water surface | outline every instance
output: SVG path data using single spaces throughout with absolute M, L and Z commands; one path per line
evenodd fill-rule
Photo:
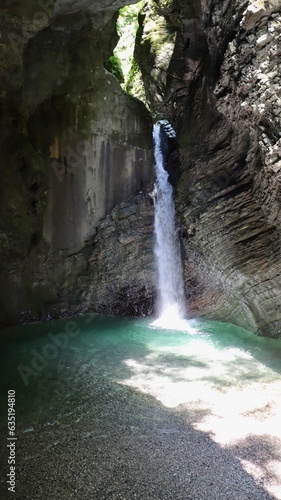
M 94 444 L 111 436 L 115 425 L 121 426 L 124 439 L 128 431 L 144 436 L 157 431 L 161 436 L 180 433 L 177 427 L 184 425 L 208 437 L 222 449 L 230 451 L 237 459 L 246 475 L 265 488 L 261 497 L 256 493 L 256 498 L 281 498 L 280 492 L 281 462 L 280 449 L 281 437 L 280 426 L 281 406 L 281 341 L 263 338 L 230 324 L 206 321 L 191 321 L 186 329 L 178 330 L 160 328 L 147 319 L 134 320 L 85 316 L 69 320 L 63 320 L 3 330 L 1 334 L 0 374 L 1 386 L 1 409 L 7 406 L 7 391 L 12 389 L 16 391 L 17 433 L 23 472 L 37 456 L 44 457 L 49 449 L 66 443 L 65 436 L 83 424 L 84 433 L 95 436 Z M 115 498 L 103 490 L 91 491 L 81 498 Z M 130 498 L 134 487 L 121 485 L 116 498 Z M 150 491 L 136 498 L 170 498 L 162 491 L 158 496 Z M 224 498 L 249 498 L 239 491 L 230 496 L 223 492 Z M 1 437 L 6 433 L 6 418 L 1 418 Z M 44 445 L 39 453 L 33 449 L 41 440 Z M 24 492 L 24 475 L 22 471 L 20 483 Z M 98 450 L 107 449 L 103 443 Z M 94 456 L 102 452 L 95 449 Z

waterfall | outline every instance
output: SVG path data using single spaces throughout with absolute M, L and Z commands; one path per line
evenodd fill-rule
M 167 128 L 170 133 L 174 132 L 171 126 L 166 122 L 162 121 L 154 125 L 153 132 L 156 181 L 154 201 L 155 211 L 154 221 L 155 233 L 155 252 L 157 268 L 158 312 L 162 322 L 174 322 L 178 319 L 183 317 L 185 312 L 184 302 L 184 287 L 182 266 L 180 248 L 180 244 L 176 228 L 176 220 L 174 203 L 173 198 L 173 189 L 168 180 L 168 174 L 164 167 L 165 161 L 161 140 L 162 130 L 163 134 Z

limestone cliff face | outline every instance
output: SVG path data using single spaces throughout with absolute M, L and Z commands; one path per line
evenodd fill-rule
M 146 36 L 139 38 L 137 54 L 146 53 L 145 64 L 141 65 L 146 83 L 149 87 L 147 76 L 149 71 L 162 76 L 162 103 L 147 89 L 148 98 L 158 115 L 168 117 L 176 128 L 179 140 L 182 172 L 175 196 L 185 252 L 185 277 L 189 314 L 193 316 L 202 315 L 231 321 L 265 335 L 281 336 L 281 262 L 280 258 L 281 244 L 280 188 L 281 176 L 280 139 L 281 135 L 280 78 L 281 7 L 279 0 L 263 1 L 211 1 L 195 0 L 187 2 L 176 0 L 172 2 L 152 2 L 158 13 L 157 26 L 165 21 L 169 33 L 176 32 L 174 51 L 163 77 L 163 68 L 159 63 L 159 40 L 156 48 L 152 29 L 149 36 L 149 18 L 143 13 L 141 31 Z
M 0 62 L 1 100 L 1 174 L 0 203 L 1 217 L 0 234 L 1 248 L 0 317 L 3 322 L 21 314 L 31 317 L 42 316 L 48 312 L 57 313 L 79 310 L 81 291 L 73 292 L 78 278 L 87 268 L 87 248 L 99 222 L 117 205 L 142 189 L 151 180 L 153 173 L 151 138 L 151 119 L 143 104 L 123 93 L 117 80 L 103 67 L 117 42 L 116 25 L 117 9 L 130 2 L 50 1 L 1 2 L 1 58 Z
M 153 253 L 153 228 L 154 210 L 151 199 L 144 193 L 139 194 L 120 204 L 98 225 L 96 234 L 91 243 L 91 252 L 87 272 L 79 279 L 78 284 L 82 291 L 83 303 L 87 309 L 93 309 L 102 314 L 134 316 L 151 316 L 154 312 L 156 297 L 155 285 L 156 281 Z

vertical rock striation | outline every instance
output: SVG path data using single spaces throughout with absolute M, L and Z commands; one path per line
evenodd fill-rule
M 154 211 L 152 202 L 143 192 L 116 206 L 110 214 L 98 225 L 95 237 L 91 243 L 91 253 L 88 259 L 89 264 L 85 274 L 78 279 L 78 286 L 82 290 L 83 306 L 87 309 L 93 309 L 102 314 L 107 314 L 133 316 L 141 316 L 152 315 L 154 311 L 156 295 L 156 279 L 153 255 L 153 231 Z
M 139 53 L 144 50 L 151 56 L 141 65 L 149 97 L 153 94 L 154 83 L 150 84 L 145 74 L 161 72 L 163 84 L 162 91 L 162 103 L 155 99 L 152 105 L 157 115 L 170 118 L 177 131 L 179 141 L 182 173 L 177 187 L 176 200 L 178 215 L 180 220 L 185 258 L 185 275 L 189 314 L 193 316 L 204 315 L 218 319 L 228 320 L 265 335 L 281 336 L 281 297 L 280 182 L 281 163 L 280 152 L 281 122 L 280 107 L 280 66 L 281 9 L 279 1 L 227 1 L 203 0 L 163 2 L 152 2 L 157 11 L 159 25 L 165 20 L 167 30 L 176 32 L 174 50 L 163 81 L 162 69 L 157 63 L 160 57 L 153 44 L 153 31 L 148 35 L 149 20 L 145 13 L 141 21 L 144 37 L 139 39 Z

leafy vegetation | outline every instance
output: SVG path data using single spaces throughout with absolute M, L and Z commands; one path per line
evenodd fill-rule
M 134 53 L 136 34 L 139 27 L 138 20 L 138 16 L 140 11 L 144 5 L 144 0 L 142 0 L 138 3 L 133 5 L 126 6 L 119 11 L 119 15 L 117 23 L 117 29 L 120 39 L 113 53 L 119 58 L 122 67 L 124 78 L 122 86 L 125 91 L 131 95 L 136 97 L 146 103 L 144 87 L 140 69 L 134 58 Z
M 118 56 L 114 54 L 113 54 L 104 65 L 107 70 L 111 73 L 118 79 L 120 83 L 124 83 L 125 81 L 123 72 L 121 62 Z
M 144 102 L 144 104 L 148 107 L 146 99 L 145 91 L 141 72 L 138 64 L 135 59 L 133 59 L 126 83 L 124 87 L 124 90 L 129 94 L 139 99 Z

